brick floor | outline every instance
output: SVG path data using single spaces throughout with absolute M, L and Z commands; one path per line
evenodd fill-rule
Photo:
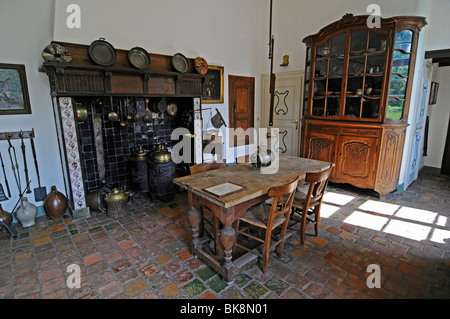
M 36 225 L 25 229 L 16 224 L 19 235 L 13 240 L 6 231 L 0 232 L 0 298 L 92 299 L 99 298 L 167 299 L 172 298 L 187 298 L 208 299 L 239 298 L 271 299 L 330 298 L 356 299 L 363 298 L 450 298 L 450 178 L 421 171 L 420 178 L 401 194 L 390 194 L 381 200 L 373 192 L 330 183 L 322 211 L 321 226 L 317 237 L 311 236 L 314 232 L 309 226 L 304 247 L 300 245 L 298 235 L 291 237 L 286 243 L 283 256 L 272 254 L 267 274 L 263 274 L 258 263 L 237 275 L 233 283 L 228 285 L 210 268 L 192 255 L 189 248 L 191 239 L 187 215 L 187 193 L 179 193 L 173 201 L 166 203 L 152 203 L 146 196 L 129 203 L 129 216 L 116 220 L 94 211 L 90 218 L 71 220 L 69 215 L 58 221 L 49 220 L 46 216 L 38 218 Z M 78 265 L 81 273 L 80 288 L 68 288 L 69 272 L 67 267 L 72 264 Z M 366 270 L 370 264 L 379 265 L 381 288 L 369 288 L 367 284 L 373 273 Z

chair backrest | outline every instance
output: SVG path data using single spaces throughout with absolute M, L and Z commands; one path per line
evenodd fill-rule
M 273 198 L 269 219 L 269 222 L 272 216 L 272 222 L 276 218 L 287 213 L 290 213 L 292 206 L 293 201 L 298 183 L 299 178 L 298 177 L 287 184 L 275 187 L 270 188 L 268 192 L 268 197 Z
M 206 163 L 195 164 L 197 165 L 190 166 L 190 171 L 191 175 L 197 174 L 203 172 L 217 169 L 227 167 L 227 164 L 223 162 L 214 162 L 210 163 L 204 162 Z
M 327 187 L 328 182 L 332 169 L 333 165 L 331 164 L 327 170 L 320 172 L 311 173 L 307 173 L 306 176 L 305 181 L 311 184 L 310 185 L 305 203 L 307 207 L 315 206 L 321 203 L 322 199 Z

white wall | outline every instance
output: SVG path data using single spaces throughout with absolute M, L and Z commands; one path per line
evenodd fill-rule
M 428 156 L 424 157 L 424 165 L 437 168 L 441 168 L 442 161 L 446 139 L 448 126 L 450 115 L 450 67 L 442 67 L 438 68 L 435 65 L 435 71 L 433 75 L 433 81 L 439 83 L 439 87 L 437 99 L 437 103 L 428 107 L 428 113 L 430 117 L 429 127 L 430 127 L 428 139 Z
M 427 51 L 431 50 L 448 49 L 450 48 L 450 37 L 448 36 L 448 32 L 450 29 L 450 21 L 449 17 L 450 11 L 450 0 L 427 0 L 430 1 L 429 19 L 429 23 L 428 27 L 429 31 L 429 34 L 426 46 Z
M 445 144 L 450 113 L 450 106 L 448 102 L 450 98 L 450 67 L 439 67 L 436 63 L 433 68 L 433 81 L 439 83 L 439 88 L 437 102 L 435 105 L 430 105 L 428 109 L 429 121 L 428 154 L 424 159 L 424 165 L 427 166 L 439 168 L 441 167 Z M 450 20 L 448 16 L 450 9 L 450 0 L 432 0 L 429 12 L 429 25 L 428 36 L 426 46 L 426 51 L 430 51 L 444 49 L 450 49 L 450 38 L 447 31 L 450 30 Z
M 41 185 L 46 186 L 48 193 L 52 185 L 56 186 L 58 190 L 64 190 L 55 126 L 49 87 L 48 77 L 43 73 L 38 72 L 38 67 L 43 61 L 41 54 L 44 47 L 49 44 L 53 37 L 54 0 L 31 1 L 27 0 L 0 0 L 0 9 L 0 59 L 0 63 L 21 64 L 25 65 L 32 115 L 0 115 L 0 132 L 27 130 L 34 128 L 36 136 L 35 143 L 41 177 Z M 0 141 L 0 150 L 3 158 L 12 195 L 12 199 L 0 203 L 5 210 L 11 211 L 18 199 L 19 191 L 14 179 L 9 158 L 7 141 Z M 27 164 L 29 172 L 29 177 L 32 181 L 31 189 L 38 187 L 30 144 L 28 139 L 25 143 L 27 152 Z M 12 140 L 14 145 L 20 167 L 22 188 L 26 185 L 23 169 L 22 154 L 20 146 L 20 140 Z M 39 207 L 43 202 L 35 203 L 33 194 L 28 194 L 28 199 Z M 0 174 L 0 181 L 6 190 L 2 172 Z

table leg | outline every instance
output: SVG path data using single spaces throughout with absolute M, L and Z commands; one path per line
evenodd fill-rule
M 194 248 L 197 248 L 199 244 L 200 234 L 200 224 L 202 220 L 202 214 L 200 210 L 196 208 L 191 208 L 188 212 L 188 219 L 191 226 L 192 234 L 193 238 L 192 243 L 192 253 L 194 250 Z
M 230 225 L 224 227 L 221 231 L 220 236 L 221 241 L 224 248 L 224 257 L 225 261 L 224 266 L 224 276 L 223 274 L 224 280 L 228 283 L 233 281 L 232 255 L 233 249 L 235 242 L 236 236 L 236 232 L 234 228 Z

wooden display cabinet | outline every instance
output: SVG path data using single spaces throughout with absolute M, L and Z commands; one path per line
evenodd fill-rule
M 330 181 L 350 184 L 362 188 L 374 189 L 382 198 L 397 188 L 407 124 L 419 31 L 427 24 L 424 17 L 397 17 L 382 19 L 380 28 L 368 28 L 367 23 L 368 16 L 355 16 L 347 13 L 342 19 L 329 25 L 313 35 L 307 37 L 302 41 L 307 45 L 302 143 L 301 156 L 336 163 Z

